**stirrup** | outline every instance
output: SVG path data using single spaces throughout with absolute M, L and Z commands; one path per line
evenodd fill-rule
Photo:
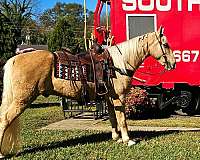
M 105 83 L 105 82 L 102 81 L 98 82 L 98 84 L 101 84 L 104 87 L 105 90 L 105 92 L 102 93 L 99 93 L 97 92 L 97 94 L 98 96 L 103 96 L 106 95 L 108 93 L 108 89 Z M 102 84 L 103 84 L 103 85 Z

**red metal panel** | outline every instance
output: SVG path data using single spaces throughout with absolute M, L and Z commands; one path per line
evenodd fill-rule
M 94 13 L 94 35 L 97 36 L 98 34 L 97 29 L 96 28 L 100 26 L 100 10 L 102 10 L 102 6 L 101 8 L 102 3 L 101 0 L 98 0 L 97 3 Z
M 175 70 L 165 72 L 162 66 L 156 62 L 153 58 L 149 58 L 144 62 L 144 66 L 140 67 L 135 74 L 135 76 L 144 79 L 148 81 L 144 84 L 142 84 L 136 81 L 132 81 L 134 85 L 143 85 L 152 86 L 160 84 L 164 84 L 163 87 L 169 88 L 170 84 L 179 83 L 187 83 L 190 85 L 200 85 L 200 59 L 199 55 L 200 45 L 200 2 L 193 0 L 116 0 L 111 0 L 111 29 L 117 43 L 127 40 L 126 33 L 127 33 L 126 22 L 126 14 L 157 14 L 157 29 L 162 24 L 165 28 L 165 33 L 177 59 L 177 66 Z

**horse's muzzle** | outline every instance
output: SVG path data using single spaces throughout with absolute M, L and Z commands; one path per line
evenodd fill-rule
M 165 69 L 167 70 L 171 70 L 176 68 L 176 63 L 167 63 L 167 65 L 165 65 Z

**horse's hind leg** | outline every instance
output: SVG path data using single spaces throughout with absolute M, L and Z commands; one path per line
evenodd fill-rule
M 18 101 L 14 100 L 11 104 L 6 111 L 1 114 L 0 131 L 0 157 L 4 155 L 6 155 L 16 151 L 19 148 L 14 148 L 19 146 L 15 146 L 18 140 L 19 140 L 17 136 L 19 133 L 15 133 L 19 131 L 15 129 L 19 129 L 18 126 L 13 126 L 18 124 L 15 123 L 18 117 L 24 110 L 27 105 L 22 102 L 23 101 Z M 10 142 L 10 143 L 8 142 L 9 140 Z M 12 129 L 15 128 L 14 130 Z

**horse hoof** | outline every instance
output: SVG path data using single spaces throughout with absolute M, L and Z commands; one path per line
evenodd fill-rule
M 120 138 L 120 137 L 118 133 L 112 133 L 112 138 L 114 141 L 118 141 Z
M 117 137 L 111 138 L 115 141 L 117 141 L 121 138 L 119 136 Z
M 1 153 L 0 155 L 0 159 L 4 159 L 5 157 L 5 155 L 4 157 Z
M 123 143 L 122 137 L 121 139 L 120 137 L 117 141 L 117 143 Z
M 136 144 L 136 141 L 130 140 L 128 142 L 128 146 L 131 146 Z

